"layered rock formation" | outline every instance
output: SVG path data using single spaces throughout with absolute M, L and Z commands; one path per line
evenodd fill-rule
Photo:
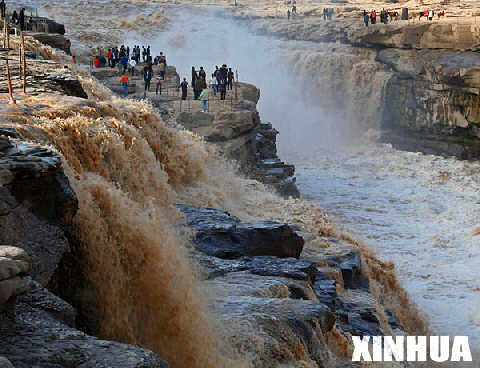
M 248 176 L 269 185 L 282 195 L 286 197 L 299 197 L 299 192 L 295 183 L 294 166 L 286 164 L 277 157 L 276 136 L 279 132 L 272 128 L 270 123 L 262 122 L 256 108 L 261 93 L 255 86 L 245 83 L 238 83 L 236 89 L 228 91 L 226 100 L 220 101 L 218 95 L 209 99 L 209 113 L 201 112 L 201 102 L 193 99 L 191 87 L 186 101 L 180 101 L 179 77 L 174 66 L 168 66 L 162 94 L 158 95 L 152 91 L 148 96 L 152 102 L 159 110 L 164 118 L 204 137 L 206 141 L 214 144 L 219 151 L 228 158 L 237 162 L 242 172 Z M 93 75 L 104 83 L 116 93 L 120 95 L 124 93 L 119 83 L 119 73 L 117 69 L 107 68 L 93 69 Z M 129 95 L 139 98 L 143 97 L 143 81 L 138 70 L 136 75 L 130 78 L 129 85 Z M 154 66 L 154 75 L 158 74 L 157 66 Z
M 333 249 L 328 248 L 311 256 L 301 251 L 309 246 L 289 225 L 278 223 L 246 224 L 225 212 L 213 209 L 179 205 L 186 218 L 187 225 L 195 230 L 193 241 L 195 248 L 191 253 L 203 268 L 204 282 L 217 291 L 215 304 L 212 306 L 225 328 L 225 333 L 239 350 L 252 357 L 251 363 L 256 367 L 276 367 L 280 364 L 292 364 L 296 367 L 351 367 L 348 356 L 348 341 L 352 335 L 380 335 L 398 328 L 394 317 L 382 326 L 374 300 L 368 289 L 368 280 L 362 270 L 362 262 L 357 249 L 329 238 L 338 245 Z
M 323 88 L 326 84 L 331 86 L 332 96 L 323 96 L 321 89 L 317 92 L 325 98 L 324 105 L 352 112 L 344 114 L 347 120 L 355 120 L 364 128 L 383 128 L 383 141 L 393 143 L 402 148 L 467 158 L 480 156 L 479 140 L 480 66 L 479 48 L 480 42 L 479 27 L 474 23 L 395 21 L 389 24 L 380 24 L 364 27 L 360 21 L 361 8 L 338 8 L 339 16 L 331 22 L 318 22 L 319 17 L 308 16 L 296 18 L 289 21 L 285 19 L 268 19 L 255 16 L 247 10 L 241 10 L 228 14 L 247 21 L 257 32 L 284 38 L 319 43 L 329 51 L 318 56 L 318 65 L 310 65 L 301 72 L 314 73 L 320 71 L 323 79 L 317 83 Z M 298 58 L 308 57 L 310 64 L 316 56 L 315 52 L 300 49 L 294 52 Z M 321 58 L 337 64 L 340 74 L 333 70 L 326 70 Z M 300 70 L 304 68 L 297 59 L 293 62 Z M 351 79 L 351 69 L 358 75 Z M 369 107 L 376 105 L 374 111 Z
M 71 250 L 65 232 L 70 228 L 72 219 L 77 210 L 77 201 L 60 164 L 60 156 L 50 150 L 37 146 L 24 144 L 17 140 L 11 140 L 6 136 L 19 138 L 19 133 L 13 129 L 3 127 L 4 121 L 0 128 L 0 160 L 0 244 L 10 244 L 0 246 L 0 339 L 0 355 L 2 366 L 13 366 L 17 368 L 44 367 L 137 367 L 165 368 L 169 365 L 154 353 L 137 347 L 99 339 L 87 335 L 76 329 L 76 312 L 70 304 L 51 293 L 46 287 L 58 283 L 55 276 L 63 257 Z

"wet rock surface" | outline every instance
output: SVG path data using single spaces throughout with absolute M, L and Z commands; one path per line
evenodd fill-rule
M 76 197 L 71 189 L 61 166 L 60 156 L 50 150 L 0 136 L 0 245 L 0 262 L 0 366 L 21 368 L 42 367 L 83 367 L 168 368 L 168 364 L 152 352 L 135 346 L 97 339 L 75 329 L 77 313 L 71 305 L 49 291 L 44 286 L 59 283 L 59 268 L 70 248 L 64 232 L 70 225 L 78 206 Z M 14 129 L 1 127 L 1 132 L 11 137 L 20 137 Z M 72 285 L 78 276 L 70 273 L 71 279 L 63 281 Z
M 249 224 L 241 223 L 239 219 L 232 216 L 225 212 L 212 209 L 205 209 L 197 207 L 179 205 L 179 207 L 186 216 L 187 225 L 196 231 L 194 242 L 196 248 L 203 253 L 221 258 L 238 258 L 242 256 L 262 256 L 293 257 L 298 258 L 302 250 L 304 242 L 288 225 L 280 223 L 266 221 L 255 224 Z
M 149 351 L 135 346 L 101 340 L 87 335 L 63 323 L 71 317 L 71 307 L 66 303 L 48 292 L 37 284 L 32 294 L 28 293 L 18 301 L 15 320 L 8 320 L 0 324 L 0 335 L 2 339 L 0 346 L 0 355 L 6 356 L 16 368 L 45 367 L 91 367 L 166 368 L 170 366 L 155 354 Z
M 52 151 L 38 146 L 27 145 L 16 141 L 9 141 L 9 146 L 0 150 L 0 171 L 2 179 L 0 190 L 0 210 L 2 214 L 0 218 L 0 243 L 21 247 L 32 257 L 32 277 L 44 285 L 48 283 L 63 255 L 70 249 L 64 234 L 64 229 L 69 226 L 78 206 L 77 200 L 60 165 L 60 157 Z
M 369 292 L 358 251 L 353 246 L 336 241 L 338 246 L 315 252 L 315 258 L 302 253 L 300 259 L 271 256 L 242 256 L 229 259 L 221 252 L 216 253 L 211 251 L 212 244 L 220 244 L 225 250 L 237 246 L 235 232 L 240 225 L 253 231 L 255 225 L 242 224 L 240 220 L 225 212 L 214 209 L 178 205 L 185 215 L 187 225 L 196 232 L 192 241 L 203 242 L 202 246 L 195 245 L 190 254 L 202 267 L 203 283 L 214 289 L 216 298 L 211 307 L 215 311 L 232 343 L 241 351 L 255 352 L 254 367 L 276 367 L 280 362 L 284 363 L 302 360 L 315 367 L 329 366 L 340 367 L 348 363 L 333 357 L 328 344 L 335 344 L 328 339 L 333 329 L 348 341 L 352 335 L 362 336 L 383 335 L 385 331 L 381 324 L 374 299 Z M 388 318 L 394 328 L 395 318 Z M 276 239 L 273 235 L 263 239 Z M 292 354 L 292 345 L 296 353 Z

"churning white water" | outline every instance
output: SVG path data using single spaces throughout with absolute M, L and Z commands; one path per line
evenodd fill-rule
M 169 63 L 176 65 L 181 77 L 190 80 L 191 66 L 202 67 L 212 74 L 214 66 L 226 63 L 239 72 L 240 80 L 253 83 L 261 89 L 261 99 L 258 107 L 263 120 L 270 121 L 280 130 L 279 147 L 282 158 L 296 165 L 299 188 L 303 197 L 319 204 L 341 223 L 345 224 L 363 237 L 382 260 L 392 260 L 403 285 L 429 318 L 434 333 L 453 335 L 469 335 L 472 348 L 480 346 L 480 235 L 474 235 L 476 227 L 480 225 L 480 163 L 395 150 L 390 145 L 376 143 L 365 137 L 364 128 L 337 107 L 325 105 L 320 97 L 331 90 L 338 94 L 338 85 L 350 82 L 344 79 L 332 87 L 330 73 L 340 66 L 348 69 L 348 62 L 340 52 L 335 63 L 336 51 L 329 51 L 326 45 L 282 41 L 254 35 L 245 26 L 208 14 L 183 10 L 172 15 L 176 22 L 155 40 L 150 41 L 154 50 L 166 52 Z M 366 73 L 370 70 L 374 88 L 381 88 L 383 79 L 373 74 L 377 68 L 367 60 L 362 64 Z M 322 60 L 322 53 L 328 53 L 329 63 L 315 72 L 315 64 L 303 69 L 301 63 Z M 345 94 L 362 95 L 362 86 L 351 84 Z M 365 103 L 372 104 L 372 98 L 382 95 L 369 90 L 364 93 L 371 99 Z M 130 44 L 140 40 L 126 40 Z M 342 78 L 342 73 L 337 73 L 336 78 Z M 364 104 L 358 110 L 366 110 Z

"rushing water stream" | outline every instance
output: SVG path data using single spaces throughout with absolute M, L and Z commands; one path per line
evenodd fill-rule
M 364 239 L 382 260 L 393 260 L 402 284 L 427 315 L 434 332 L 439 334 L 458 335 L 469 335 L 472 348 L 480 346 L 480 235 L 474 236 L 474 229 L 480 225 L 480 163 L 461 161 L 416 153 L 399 151 L 363 138 L 354 122 L 345 122 L 315 98 L 315 88 L 307 82 L 314 76 L 294 74 L 289 55 L 300 47 L 306 55 L 322 49 L 322 45 L 282 41 L 254 35 L 241 25 L 210 15 L 180 12 L 173 18 L 179 20 L 169 30 L 152 43 L 154 50 L 166 51 L 169 62 L 176 65 L 181 76 L 189 78 L 192 65 L 205 67 L 210 74 L 214 66 L 226 63 L 239 71 L 241 81 L 251 82 L 260 88 L 262 97 L 258 107 L 263 120 L 271 121 L 280 130 L 279 147 L 282 158 L 296 165 L 299 188 L 304 198 L 316 202 L 339 222 L 351 228 Z M 332 88 L 327 83 L 322 88 Z

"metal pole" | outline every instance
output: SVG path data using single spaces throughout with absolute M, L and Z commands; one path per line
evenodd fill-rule
M 13 96 L 13 91 L 11 82 L 11 78 L 9 66 L 8 61 L 8 51 L 7 53 L 7 57 L 5 63 L 7 77 L 9 94 L 10 99 L 10 103 L 16 104 L 16 101 Z
M 7 22 L 6 24 L 6 31 L 7 45 L 7 49 L 10 49 L 9 34 L 9 27 Z
M 235 100 L 238 100 L 238 93 L 237 89 L 238 85 L 238 69 L 236 69 L 235 87 Z
M 4 20 L 3 25 L 3 48 L 6 48 L 6 20 Z
M 19 58 L 19 79 L 22 80 L 23 73 L 22 70 L 23 63 L 22 56 L 22 52 L 21 50 L 22 46 L 20 41 L 19 44 L 18 50 Z
M 21 51 L 23 62 L 23 93 L 26 94 L 26 80 L 27 74 L 26 57 L 25 53 L 24 36 L 22 30 L 20 34 L 21 40 Z

